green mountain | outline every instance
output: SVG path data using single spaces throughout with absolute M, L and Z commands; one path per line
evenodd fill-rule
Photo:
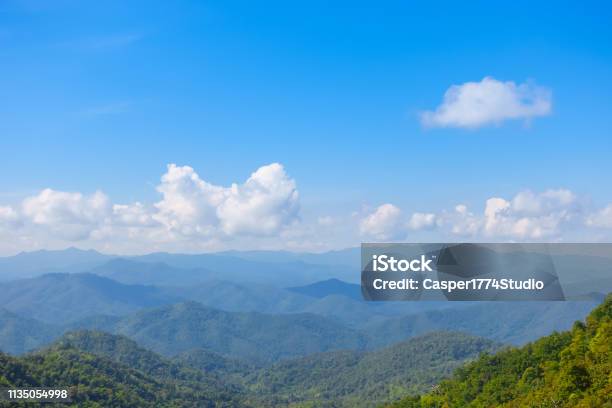
M 60 328 L 40 322 L 36 320 L 22 317 L 4 309 L 0 309 L 0 351 L 12 354 L 20 354 L 34 349 L 43 344 L 48 343 L 62 333 Z
M 367 322 L 361 327 L 363 331 L 370 334 L 373 347 L 378 347 L 431 331 L 442 330 L 466 332 L 474 335 L 491 339 L 499 342 L 520 345 L 557 331 L 569 329 L 574 321 L 583 319 L 600 302 L 592 301 L 538 302 L 477 302 L 443 310 L 428 311 L 384 320 Z M 454 304 L 468 302 L 450 302 Z
M 124 284 L 159 285 L 177 286 L 182 285 L 191 285 L 203 282 L 210 278 L 211 271 L 203 269 L 187 269 L 172 267 L 163 262 L 138 262 L 133 260 L 121 258 L 115 258 L 107 262 L 92 269 L 88 272 L 101 276 L 107 277 Z
M 103 357 L 150 375 L 156 378 L 174 382 L 178 381 L 194 383 L 205 385 L 212 389 L 226 387 L 212 369 L 207 371 L 205 376 L 204 370 L 192 368 L 178 360 L 174 361 L 141 347 L 135 342 L 123 336 L 96 331 L 86 330 L 81 330 L 67 333 L 51 345 L 50 349 L 65 348 L 72 348 L 98 356 Z M 234 387 L 228 390 L 237 393 L 238 389 Z M 209 356 L 212 362 L 213 357 Z
M 408 398 L 391 406 L 396 408 L 451 407 L 573 407 L 612 407 L 612 293 L 601 305 L 594 309 L 586 319 L 586 323 L 576 322 L 570 331 L 552 334 L 520 348 L 511 348 L 492 355 L 483 355 L 477 360 L 456 371 L 452 378 L 441 382 L 434 391 L 419 397 Z
M 259 366 L 247 361 L 226 357 L 208 350 L 202 349 L 194 349 L 179 354 L 173 358 L 173 362 L 209 373 L 214 373 L 223 378 L 232 378 L 236 379 L 247 373 L 255 371 Z
M 19 279 L 47 274 L 53 272 L 82 272 L 100 264 L 112 258 L 112 256 L 102 254 L 93 250 L 82 250 L 75 248 L 68 248 L 64 250 L 42 250 L 27 252 L 23 252 L 13 256 L 4 257 L 0 257 L 0 281 Z
M 0 387 L 15 387 L 19 388 L 40 387 L 61 387 L 69 388 L 72 396 L 72 404 L 58 404 L 55 406 L 86 407 L 229 407 L 240 406 L 235 393 L 230 390 L 211 386 L 206 382 L 172 380 L 132 368 L 107 358 L 84 352 L 65 344 L 17 358 L 0 353 Z M 149 364 L 135 362 L 141 366 Z
M 248 378 L 249 389 L 254 395 L 255 405 L 260 404 L 267 406 L 284 406 L 301 403 L 327 407 L 369 407 L 407 395 L 422 392 L 451 373 L 456 368 L 467 360 L 474 359 L 482 352 L 493 350 L 500 346 L 491 341 L 461 333 L 436 332 L 402 342 L 386 348 L 370 352 L 342 351 L 315 354 L 298 359 L 283 361 L 260 371 Z
M 366 338 L 360 333 L 327 318 L 310 314 L 271 315 L 258 313 L 247 313 L 227 312 L 209 308 L 194 302 L 186 302 L 148 310 L 144 310 L 125 317 L 89 319 L 76 323 L 75 327 L 96 329 L 124 335 L 152 350 L 168 356 L 195 349 L 203 348 L 223 355 L 260 362 L 269 362 L 277 360 L 337 349 L 358 349 L 366 347 Z
M 110 279 L 87 273 L 69 274 L 53 273 L 34 278 L 19 280 L 0 284 L 0 307 L 26 317 L 33 318 L 49 323 L 63 323 L 96 314 L 120 315 L 130 313 L 142 308 L 162 305 L 179 301 L 178 297 L 166 293 L 161 289 L 152 286 L 138 285 L 125 285 Z
M 362 300 L 361 290 L 361 286 L 358 284 L 344 282 L 338 279 L 333 278 L 327 280 L 316 282 L 308 285 L 288 288 L 288 290 L 308 296 L 318 298 L 323 298 L 332 295 L 343 295 L 356 300 Z

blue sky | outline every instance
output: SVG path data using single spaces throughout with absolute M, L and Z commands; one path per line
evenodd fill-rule
M 0 248 L 4 252 L 68 244 L 47 232 L 31 232 L 22 202 L 47 188 L 62 192 L 79 192 L 85 197 L 101 190 L 111 203 L 153 205 L 161 199 L 156 188 L 169 163 L 190 166 L 204 181 L 221 186 L 244 182 L 259 167 L 279 162 L 299 192 L 299 209 L 290 214 L 308 230 L 308 221 L 323 217 L 355 219 L 355 228 L 332 238 L 310 238 L 318 243 L 307 249 L 344 246 L 369 237 L 359 223 L 385 202 L 402 210 L 401 224 L 415 212 L 435 215 L 440 222 L 408 238 L 447 238 L 450 229 L 438 233 L 434 227 L 449 223 L 443 213 L 462 203 L 479 215 L 490 197 L 501 197 L 509 201 L 523 190 L 538 194 L 561 189 L 573 192 L 583 221 L 599 211 L 604 219 L 597 225 L 607 227 L 606 208 L 612 200 L 608 179 L 612 173 L 610 96 L 612 92 L 612 14 L 605 2 L 575 4 L 516 2 L 510 7 L 483 3 L 335 2 L 185 2 L 101 2 L 20 0 L 0 4 L 0 135 L 2 142 L 0 204 L 14 211 L 13 222 L 23 243 Z M 469 128 L 424 126 L 419 113 L 436 110 L 450 86 L 481 82 L 486 77 L 545 90 L 552 107 L 542 115 L 504 119 Z M 249 233 L 238 238 L 216 237 L 212 248 L 259 246 L 262 241 L 277 247 L 279 229 L 261 236 Z M 574 235 L 581 239 L 607 239 L 606 228 Z M 109 248 L 89 236 L 75 245 Z M 394 232 L 370 237 L 405 239 L 407 232 Z M 552 239 L 574 237 L 565 229 L 546 236 Z M 208 249 L 207 245 L 183 248 L 182 243 L 169 250 Z M 287 219 L 278 225 L 284 229 L 295 220 Z M 504 235 L 508 239 L 543 237 Z

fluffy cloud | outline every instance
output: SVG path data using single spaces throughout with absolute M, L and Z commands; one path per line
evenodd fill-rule
M 550 114 L 552 105 L 550 92 L 546 89 L 529 83 L 517 84 L 511 81 L 503 82 L 490 77 L 485 77 L 481 82 L 469 82 L 459 85 L 453 85 L 445 92 L 442 104 L 433 111 L 426 111 L 421 114 L 421 123 L 427 127 L 449 127 L 476 128 L 491 124 L 498 124 L 506 120 L 517 119 L 527 119 Z
M 382 204 L 375 211 L 365 217 L 360 223 L 360 231 L 361 235 L 379 240 L 390 240 L 398 238 L 401 236 L 403 231 L 401 219 L 402 214 L 399 208 L 391 204 Z
M 78 192 L 68 192 L 46 189 L 35 195 L 26 198 L 18 206 L 0 206 L 0 234 L 17 238 L 32 245 L 42 245 L 48 247 L 50 243 L 85 241 L 92 243 L 110 243 L 115 247 L 124 242 L 126 247 L 157 248 L 168 248 L 175 244 L 182 248 L 223 247 L 218 243 L 230 240 L 241 242 L 249 237 L 279 239 L 288 227 L 299 221 L 299 195 L 295 181 L 287 175 L 282 165 L 273 163 L 256 169 L 244 183 L 227 186 L 218 186 L 201 179 L 194 169 L 188 166 L 169 165 L 157 188 L 162 197 L 159 201 L 149 205 L 138 202 L 127 204 L 113 204 L 105 194 L 99 191 L 89 195 Z
M 588 226 L 602 228 L 612 228 L 612 203 L 606 207 L 592 214 L 587 218 L 586 223 Z
M 574 194 L 568 190 L 558 189 L 560 190 L 549 190 L 538 194 L 530 191 L 524 191 L 519 193 L 510 201 L 500 198 L 492 198 L 487 200 L 484 212 L 484 236 L 497 236 L 523 239 L 540 239 L 560 236 L 563 226 L 569 223 L 580 214 L 580 208 Z
M 0 225 L 4 224 L 5 225 L 17 225 L 20 220 L 20 216 L 12 207 L 8 206 L 0 206 Z
M 116 226 L 131 227 L 151 227 L 156 225 L 156 221 L 154 220 L 150 210 L 141 203 L 136 201 L 135 203 L 126 205 L 122 204 L 114 204 L 112 207 L 112 224 Z
M 439 225 L 441 221 L 435 214 L 431 213 L 413 213 L 408 223 L 408 227 L 413 230 L 429 230 L 434 228 Z
M 194 169 L 188 166 L 179 167 L 173 164 L 169 165 L 167 173 L 162 177 L 162 182 L 158 189 L 164 198 L 154 206 L 159 210 L 153 217 L 172 231 L 187 236 L 193 235 L 212 236 L 221 233 L 228 236 L 241 235 L 273 235 L 297 219 L 299 208 L 299 196 L 295 181 L 287 176 L 282 165 L 275 163 L 257 169 L 243 184 L 233 184 L 229 187 L 216 186 L 201 179 Z
M 583 215 L 584 209 L 575 195 L 570 190 L 559 189 L 535 193 L 529 190 L 520 192 L 511 199 L 493 197 L 486 200 L 483 213 L 479 215 L 470 212 L 465 205 L 458 205 L 453 212 L 440 215 L 445 218 L 452 227 L 451 232 L 456 235 L 469 236 L 479 236 L 487 238 L 527 239 L 538 240 L 549 238 L 560 238 L 566 227 L 579 225 Z
M 110 208 L 108 197 L 103 193 L 98 191 L 91 195 L 87 196 L 77 192 L 66 192 L 44 189 L 37 195 L 25 199 L 22 204 L 22 213 L 25 218 L 36 226 L 47 229 L 56 235 L 73 240 L 84 239 L 103 222 L 109 214 Z
M 612 227 L 612 205 L 602 210 L 589 214 L 582 201 L 571 191 L 564 189 L 557 189 L 537 193 L 529 190 L 521 191 L 512 198 L 492 197 L 486 200 L 481 213 L 471 212 L 465 204 L 459 204 L 451 211 L 443 211 L 436 213 L 415 212 L 409 217 L 407 222 L 403 222 L 400 208 L 390 204 L 385 204 L 363 219 L 360 226 L 362 234 L 381 240 L 401 237 L 411 232 L 434 230 L 442 237 L 460 236 L 475 239 L 500 240 L 532 240 L 559 239 L 586 226 Z
M 242 185 L 233 184 L 227 191 L 226 198 L 217 208 L 217 215 L 220 221 L 222 230 L 229 235 L 239 234 L 262 235 L 270 235 L 276 233 L 285 226 L 290 224 L 297 219 L 299 207 L 299 196 L 295 181 L 287 176 L 282 166 L 278 162 L 262 167 L 252 174 L 246 182 Z

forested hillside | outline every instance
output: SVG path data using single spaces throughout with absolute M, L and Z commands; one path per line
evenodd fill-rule
M 313 404 L 324 407 L 371 407 L 403 396 L 425 391 L 432 385 L 451 374 L 453 370 L 466 361 L 477 357 L 482 352 L 495 350 L 499 345 L 489 340 L 460 333 L 442 332 L 436 332 L 408 340 L 383 349 L 369 352 L 341 351 L 316 354 L 299 359 L 283 361 L 246 378 L 250 393 L 254 393 L 254 405 L 277 406 L 285 406 L 293 404 Z
M 152 373 L 146 373 L 107 358 L 84 352 L 66 345 L 60 345 L 40 352 L 17 358 L 0 353 L 0 387 L 15 387 L 19 388 L 40 387 L 56 387 L 69 388 L 72 396 L 72 404 L 58 404 L 58 406 L 85 407 L 205 407 L 238 406 L 235 393 L 225 388 L 215 386 L 209 382 L 186 378 L 174 379 Z
M 476 361 L 458 370 L 451 379 L 441 382 L 434 391 L 420 397 L 408 398 L 391 406 L 395 408 L 450 407 L 568 407 L 612 407 L 612 295 L 608 295 L 604 302 L 590 313 L 585 323 L 576 322 L 571 331 L 549 335 L 523 347 L 505 350 L 493 355 L 483 355 Z

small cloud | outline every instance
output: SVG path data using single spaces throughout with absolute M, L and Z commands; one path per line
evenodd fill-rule
M 430 230 L 436 228 L 440 223 L 440 219 L 435 214 L 431 213 L 420 213 L 416 212 L 418 213 L 413 213 L 408 223 L 408 227 L 413 230 Z
M 612 228 L 612 203 L 604 208 L 590 215 L 586 220 L 586 225 L 590 227 L 605 228 Z
M 362 236 L 372 237 L 377 240 L 390 240 L 399 238 L 403 233 L 401 218 L 402 214 L 400 208 L 388 203 L 379 206 L 375 211 L 364 218 L 360 224 L 360 232 Z
M 426 127 L 439 127 L 478 128 L 486 125 L 499 124 L 507 120 L 514 120 L 519 119 L 528 120 L 535 117 L 550 115 L 552 107 L 551 92 L 545 88 L 536 86 L 531 83 L 523 83 L 518 85 L 511 81 L 502 82 L 490 77 L 485 77 L 481 82 L 469 82 L 459 85 L 453 85 L 445 92 L 443 102 L 433 111 L 426 111 L 421 113 L 420 117 L 422 125 Z

